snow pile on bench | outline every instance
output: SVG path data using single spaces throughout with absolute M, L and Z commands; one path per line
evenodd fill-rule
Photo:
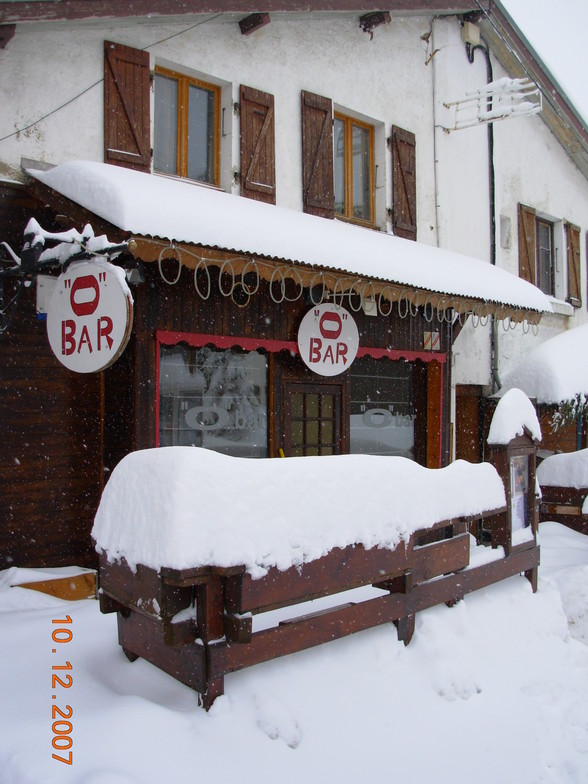
M 262 577 L 272 565 L 282 570 L 320 558 L 334 548 L 356 544 L 393 549 L 403 540 L 407 541 L 412 532 L 455 517 L 476 515 L 505 506 L 505 491 L 501 480 L 493 465 L 457 461 L 444 469 L 427 469 L 405 458 L 358 455 L 272 459 L 235 458 L 196 447 L 168 447 L 132 452 L 118 464 L 104 490 L 92 532 L 98 552 L 105 552 L 111 561 L 124 558 L 133 569 L 138 563 L 156 569 L 163 567 L 182 569 L 210 565 L 225 567 L 244 565 L 253 577 Z
M 588 488 L 588 449 L 583 449 L 575 452 L 555 454 L 545 459 L 537 468 L 537 480 L 541 486 L 551 486 L 566 487 L 578 489 Z

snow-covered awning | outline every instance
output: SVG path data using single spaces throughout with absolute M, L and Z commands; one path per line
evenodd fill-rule
M 557 405 L 562 402 L 575 399 L 577 395 L 588 396 L 588 323 L 562 333 L 544 342 L 531 351 L 521 363 L 504 376 L 503 382 L 499 395 L 516 386 L 540 404 Z
M 280 283 L 286 277 L 293 278 L 300 288 L 321 283 L 336 294 L 353 289 L 364 296 L 381 297 L 388 301 L 404 300 L 416 305 L 429 304 L 439 310 L 452 308 L 459 313 L 474 313 L 537 323 L 543 312 L 552 312 L 549 300 L 539 289 L 516 276 L 478 259 L 336 220 L 330 220 L 258 202 L 191 183 L 96 162 L 70 161 L 45 171 L 29 168 L 27 174 L 134 237 L 136 241 L 135 255 L 145 261 L 157 260 L 164 249 L 174 243 L 176 256 L 187 266 L 194 268 L 213 262 L 218 266 L 228 262 L 234 275 L 255 270 L 260 277 Z

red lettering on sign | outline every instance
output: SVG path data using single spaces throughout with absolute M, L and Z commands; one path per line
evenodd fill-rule
M 320 352 L 322 345 L 322 341 L 318 338 L 310 338 L 309 347 L 309 362 L 312 363 L 320 362 L 321 358 Z
M 328 345 L 328 346 L 323 357 L 323 362 L 326 363 L 328 359 L 332 363 L 330 364 L 334 364 L 335 360 L 333 352 L 333 348 L 332 345 Z
M 347 363 L 347 357 L 348 347 L 346 343 L 338 342 L 337 345 L 337 364 L 341 360 L 343 361 L 343 365 Z
M 341 319 L 338 314 L 331 312 L 325 312 L 321 318 L 319 324 L 321 335 L 326 339 L 337 339 L 341 333 L 342 327 Z M 330 321 L 332 325 L 328 325 Z
M 91 315 L 96 310 L 100 298 L 100 294 L 97 279 L 92 275 L 81 276 L 75 280 L 70 293 L 70 302 L 73 312 L 78 316 Z M 91 288 L 94 293 L 92 299 L 87 299 L 88 294 L 82 294 Z M 81 295 L 76 302 L 76 294 Z
M 75 350 L 76 343 L 74 337 L 76 329 L 75 322 L 71 319 L 62 321 L 62 354 L 67 356 L 72 354 Z
M 113 342 L 113 338 L 110 336 L 113 329 L 113 323 L 111 318 L 107 316 L 103 316 L 98 319 L 97 328 L 97 350 L 100 351 L 102 347 L 102 338 L 106 338 L 109 350 L 112 346 Z
M 77 352 L 80 353 L 83 345 L 87 343 L 90 354 L 93 351 L 87 327 L 85 324 L 82 329 L 80 339 L 78 345 Z

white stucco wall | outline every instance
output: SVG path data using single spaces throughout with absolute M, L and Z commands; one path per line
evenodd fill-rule
M 227 137 L 223 140 L 222 187 L 237 190 L 231 175 L 239 166 L 238 119 L 230 105 L 237 100 L 240 83 L 275 95 L 277 204 L 300 210 L 302 205 L 301 180 L 300 91 L 307 90 L 332 98 L 335 107 L 374 122 L 376 134 L 377 194 L 377 223 L 386 229 L 386 208 L 391 206 L 390 153 L 385 142 L 394 124 L 413 132 L 417 138 L 417 167 L 420 235 L 423 242 L 435 242 L 433 169 L 432 68 L 426 65 L 427 45 L 421 38 L 430 28 L 429 18 L 398 18 L 374 31 L 373 40 L 360 29 L 353 15 L 333 20 L 306 14 L 297 20 L 273 17 L 271 24 L 248 36 L 241 36 L 236 18 L 214 19 L 165 41 L 187 25 L 125 24 L 116 28 L 100 25 L 78 25 L 68 32 L 49 28 L 19 28 L 5 50 L 0 50 L 0 99 L 4 108 L 0 120 L 0 138 L 31 123 L 97 82 L 87 93 L 26 131 L 0 142 L 0 176 L 18 176 L 22 156 L 57 164 L 68 159 L 103 160 L 103 40 L 109 40 L 150 51 L 151 63 L 172 66 L 222 84 Z

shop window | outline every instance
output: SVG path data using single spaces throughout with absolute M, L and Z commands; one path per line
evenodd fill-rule
M 374 223 L 374 151 L 373 147 L 374 127 L 347 116 L 336 114 L 334 119 L 333 134 L 334 205 L 335 212 L 338 216 L 370 223 Z
M 369 357 L 355 359 L 350 371 L 351 404 L 350 409 L 350 453 L 361 454 L 396 455 L 414 459 L 414 416 L 412 366 L 409 362 L 382 359 L 376 360 Z
M 238 457 L 267 457 L 267 356 L 254 350 L 247 353 L 234 350 L 219 350 L 208 347 L 194 348 L 181 343 L 173 346 L 160 346 L 159 388 L 159 446 L 185 445 L 202 447 Z
M 216 185 L 219 183 L 220 91 L 219 87 L 173 71 L 157 68 L 154 77 L 154 170 Z

